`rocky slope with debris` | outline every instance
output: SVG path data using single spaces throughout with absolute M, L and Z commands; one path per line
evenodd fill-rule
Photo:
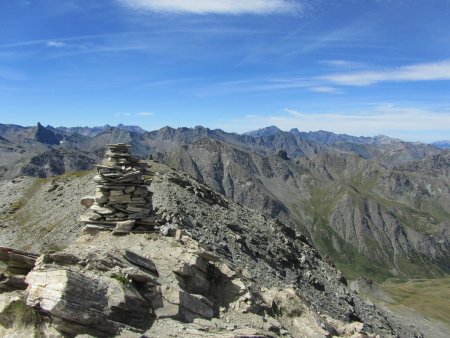
M 162 222 L 155 223 L 154 232 L 116 236 L 107 231 L 88 229 L 80 235 L 81 227 L 75 217 L 59 223 L 55 231 L 63 233 L 77 232 L 62 251 L 44 252 L 43 247 L 33 246 L 40 256 L 9 249 L 0 249 L 0 259 L 5 262 L 1 276 L 0 313 L 0 333 L 4 336 L 45 335 L 74 337 L 79 334 L 88 334 L 100 337 L 118 336 L 127 337 L 153 336 L 212 337 L 335 337 L 384 336 L 417 337 L 421 334 L 408 323 L 401 323 L 375 306 L 365 302 L 347 288 L 345 278 L 310 245 L 306 237 L 277 220 L 269 218 L 226 198 L 187 175 L 154 162 L 152 168 L 155 173 L 148 189 L 152 197 L 152 208 Z M 86 186 L 79 181 L 93 177 L 85 175 L 70 182 L 72 192 L 78 192 L 78 198 L 83 197 Z M 54 204 L 53 213 L 65 210 L 64 206 Z M 41 234 L 35 234 L 33 242 L 42 242 Z M 46 194 L 58 191 L 57 187 L 46 190 Z M 27 184 L 24 179 L 14 184 Z M 40 186 L 36 194 L 44 193 Z

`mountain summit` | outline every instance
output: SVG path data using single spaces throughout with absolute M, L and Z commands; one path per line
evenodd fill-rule
M 263 128 L 257 130 L 244 133 L 244 135 L 247 135 L 255 137 L 268 136 L 276 135 L 277 133 L 282 132 L 278 127 L 272 125 L 272 126 L 267 127 Z
M 42 143 L 50 145 L 54 145 L 59 144 L 62 138 L 49 129 L 48 129 L 42 125 L 38 122 L 36 128 L 35 134 L 34 136 L 34 140 Z

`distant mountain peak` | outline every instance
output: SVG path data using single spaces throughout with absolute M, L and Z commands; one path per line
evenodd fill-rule
M 394 138 L 392 138 L 388 136 L 381 134 L 374 137 L 373 138 L 377 144 L 389 144 L 393 143 L 402 142 L 401 140 Z
M 443 149 L 450 149 L 450 140 L 442 140 L 434 142 L 431 144 L 438 148 Z
M 116 126 L 117 130 L 118 129 L 129 131 L 131 132 L 142 133 L 146 132 L 147 131 L 138 126 L 132 125 L 125 125 L 121 123 Z M 107 124 L 106 126 L 108 126 Z
M 34 140 L 45 144 L 53 145 L 60 144 L 61 138 L 59 136 L 49 129 L 45 127 L 39 122 L 38 122 L 36 127 L 36 131 L 34 136 Z
M 273 125 L 268 127 L 260 128 L 260 129 L 244 133 L 244 135 L 247 135 L 255 137 L 268 136 L 270 136 L 278 134 L 278 133 L 283 131 L 279 129 L 279 128 Z

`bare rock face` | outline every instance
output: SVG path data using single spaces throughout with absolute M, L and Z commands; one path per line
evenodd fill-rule
M 61 138 L 52 131 L 48 129 L 43 126 L 38 122 L 35 133 L 34 140 L 38 141 L 39 142 L 52 145 L 59 144 L 61 139 Z
M 144 332 L 152 328 L 154 322 L 169 319 L 185 323 L 192 323 L 199 319 L 210 320 L 230 308 L 245 311 L 261 310 L 262 306 L 253 304 L 255 297 L 250 290 L 255 286 L 224 264 L 213 264 L 206 259 L 214 259 L 213 255 L 199 249 L 198 243 L 184 236 L 182 242 L 169 238 L 163 238 L 150 242 L 142 235 L 132 235 L 125 237 L 114 237 L 114 244 L 110 233 L 101 233 L 92 238 L 89 234 L 81 238 L 79 242 L 62 253 L 45 254 L 38 259 L 35 269 L 28 274 L 26 281 L 28 285 L 26 303 L 30 307 L 36 308 L 52 318 L 53 325 L 64 335 L 71 336 L 81 333 L 102 337 L 108 337 L 116 335 L 123 330 L 130 330 Z M 136 247 L 145 248 L 138 254 L 134 251 Z M 132 245 L 132 250 L 124 249 Z M 157 336 L 165 336 L 160 332 Z
M 92 264 L 99 267 L 99 270 L 91 268 L 85 269 L 81 268 L 87 263 L 82 258 L 69 254 L 43 255 L 38 262 L 36 267 L 27 277 L 26 281 L 28 285 L 26 302 L 29 307 L 36 307 L 50 316 L 60 332 L 72 336 L 82 332 L 97 336 L 109 336 L 117 334 L 121 327 L 128 326 L 143 330 L 147 329 L 150 325 L 153 311 L 150 302 L 144 298 L 138 290 L 137 286 L 132 284 L 133 278 L 142 283 L 143 279 L 124 273 L 117 269 L 104 275 L 105 269 L 114 267 L 118 263 L 124 267 L 126 266 L 126 260 L 120 256 L 109 255 L 100 260 L 94 260 Z M 153 281 L 149 277 L 145 282 Z

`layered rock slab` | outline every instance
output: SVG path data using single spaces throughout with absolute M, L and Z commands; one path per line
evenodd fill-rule
M 34 270 L 27 275 L 28 287 L 26 301 L 28 306 L 37 308 L 51 317 L 54 324 L 61 333 L 70 336 L 82 333 L 103 337 L 118 335 L 123 330 L 142 332 L 150 329 L 155 321 L 170 319 L 183 323 L 191 323 L 200 318 L 208 320 L 219 316 L 220 311 L 235 303 L 234 307 L 239 309 L 238 303 L 252 298 L 248 294 L 249 283 L 243 281 L 229 269 L 221 268 L 230 275 L 223 274 L 220 269 L 200 256 L 199 244 L 187 238 L 182 242 L 169 238 L 149 239 L 141 235 L 130 235 L 126 237 L 113 237 L 108 233 L 101 233 L 94 236 L 84 235 L 80 240 L 62 253 L 48 254 L 40 257 Z

